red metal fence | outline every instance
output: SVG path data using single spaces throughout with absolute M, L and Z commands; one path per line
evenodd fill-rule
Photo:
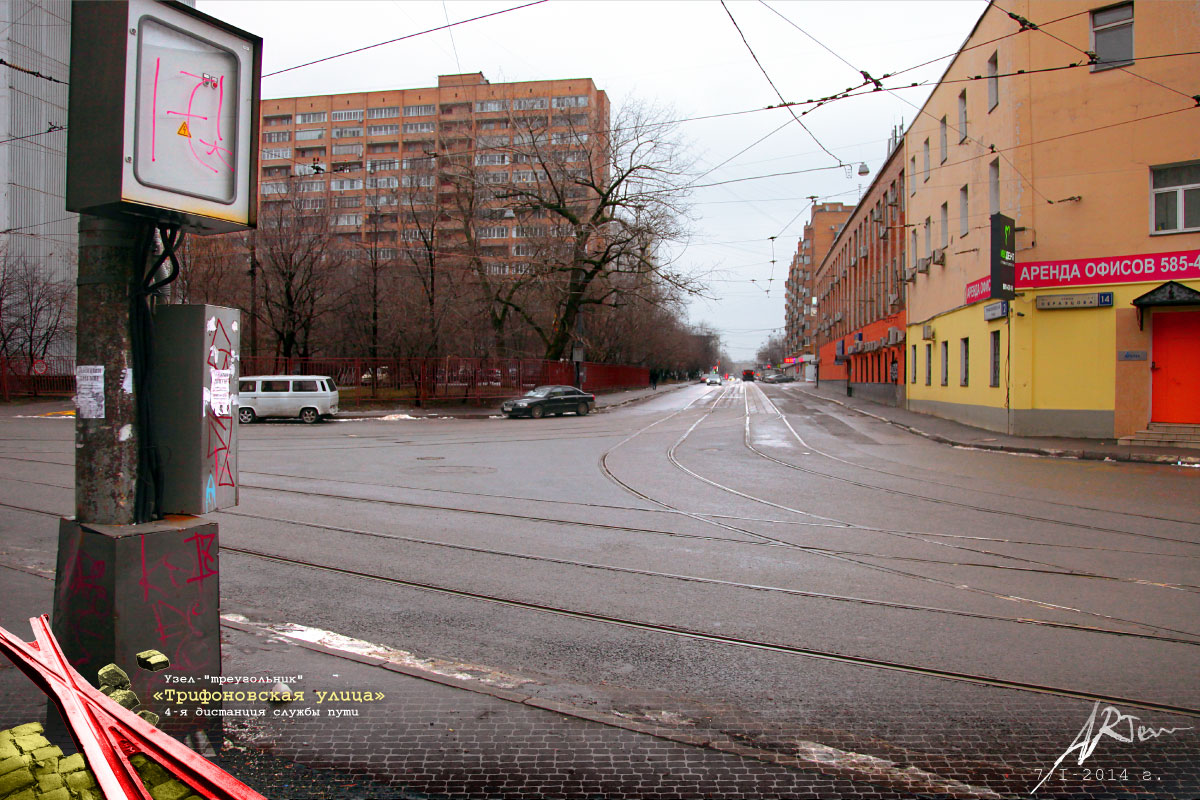
M 72 395 L 75 389 L 74 367 L 76 362 L 70 357 L 48 357 L 31 362 L 26 359 L 14 359 L 0 357 L 0 395 L 6 401 L 15 396 Z
M 343 404 L 379 399 L 419 401 L 471 401 L 497 399 L 518 395 L 535 386 L 545 384 L 575 384 L 575 365 L 571 362 L 508 358 L 416 358 L 412 359 L 364 358 L 285 358 L 244 356 L 241 361 L 240 375 L 301 374 L 327 375 L 333 378 L 341 391 Z M 70 394 L 74 393 L 74 361 L 70 357 L 45 360 L 45 374 L 38 375 L 26 365 L 13 360 L 0 359 L 4 400 L 13 395 Z M 649 385 L 649 370 L 643 367 L 584 362 L 581 367 L 582 389 L 595 392 L 645 387 Z

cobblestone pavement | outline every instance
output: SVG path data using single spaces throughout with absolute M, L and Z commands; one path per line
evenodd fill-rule
M 912 731 L 870 725 L 870 709 L 843 709 L 831 701 L 814 714 L 822 723 L 802 730 L 773 725 L 769 708 L 756 715 L 685 704 L 659 695 L 623 709 L 600 703 L 588 708 L 537 695 L 535 686 L 506 690 L 452 677 L 428 676 L 369 657 L 329 651 L 318 645 L 301 645 L 250 625 L 227 624 L 222 634 L 226 676 L 294 675 L 305 700 L 283 703 L 225 702 L 225 744 L 216 759 L 234 775 L 270 798 L 698 798 L 785 798 L 1028 797 L 1042 774 L 1070 746 L 1089 716 L 1089 703 L 975 687 L 936 709 L 911 708 Z M 1082 766 L 1072 757 L 1035 796 L 1083 798 L 1132 797 L 1188 798 L 1200 796 L 1200 749 L 1192 720 L 1124 709 L 1155 726 L 1190 729 L 1126 744 L 1105 736 Z M 14 667 L 0 663 L 0 727 L 44 719 L 45 699 Z M 997 717 L 988 704 L 1009 706 L 1011 724 L 1001 731 L 981 723 Z M 25 583 L 50 587 L 46 580 L 27 575 Z M 197 708 L 192 701 L 181 701 L 177 708 Z

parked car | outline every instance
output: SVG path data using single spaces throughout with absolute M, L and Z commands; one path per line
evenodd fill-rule
M 536 387 L 521 397 L 504 401 L 501 406 L 501 410 L 507 417 L 528 416 L 536 419 L 548 415 L 560 415 L 566 412 L 572 412 L 580 416 L 588 414 L 595 406 L 595 396 L 584 392 L 574 387 L 562 385 L 546 385 Z
M 244 377 L 239 380 L 238 399 L 238 418 L 240 423 L 249 424 L 261 418 L 297 418 L 308 424 L 337 414 L 339 410 L 339 393 L 333 379 L 329 376 L 315 375 L 270 375 Z
M 722 385 L 722 379 L 720 375 L 713 373 L 715 374 L 709 374 L 706 380 L 706 385 Z

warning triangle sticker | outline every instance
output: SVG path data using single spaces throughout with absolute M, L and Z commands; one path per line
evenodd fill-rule
M 188 125 L 187 121 L 185 120 L 177 131 L 178 135 L 183 136 L 188 138 L 192 138 Z

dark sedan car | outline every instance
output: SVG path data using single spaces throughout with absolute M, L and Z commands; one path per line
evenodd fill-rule
M 570 386 L 558 385 L 537 386 L 524 396 L 506 401 L 501 405 L 501 411 L 509 417 L 524 416 L 539 418 L 549 415 L 560 415 L 566 412 L 571 412 L 581 416 L 588 414 L 595 406 L 595 396 Z

